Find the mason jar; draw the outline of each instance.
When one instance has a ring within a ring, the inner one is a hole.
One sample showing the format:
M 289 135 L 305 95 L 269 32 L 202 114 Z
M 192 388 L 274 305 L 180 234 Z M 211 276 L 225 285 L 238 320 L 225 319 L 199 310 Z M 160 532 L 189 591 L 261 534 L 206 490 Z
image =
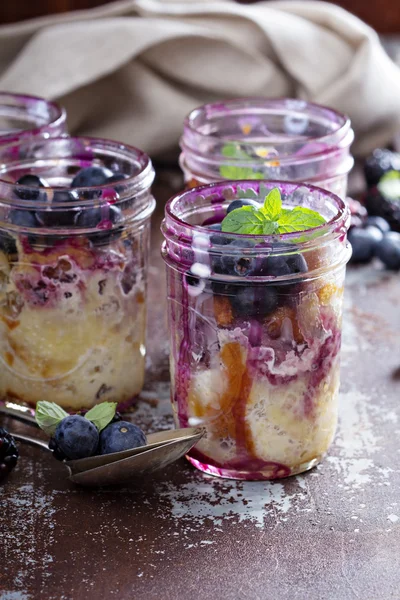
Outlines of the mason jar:
M 192 111 L 184 121 L 184 130 L 181 139 L 181 150 L 180 163 L 187 186 L 192 187 L 225 179 L 268 179 L 310 183 L 331 191 L 345 199 L 348 175 L 354 162 L 349 150 L 354 137 L 349 118 L 333 109 L 296 99 L 281 99 L 249 98 L 230 100 L 222 103 L 208 104 Z
M 117 402 L 123 408 L 134 400 L 143 387 L 145 362 L 146 288 L 149 246 L 150 220 L 155 204 L 150 188 L 154 178 L 154 171 L 149 157 L 138 149 L 114 141 L 92 138 L 66 137 L 45 140 L 34 138 L 6 149 L 0 177 L 0 399 L 34 406 L 38 400 L 53 401 L 67 409 L 87 409 L 103 401 Z M 95 168 L 98 183 L 89 185 L 87 168 Z M 31 185 L 18 184 L 28 174 Z M 38 177 L 41 185 L 33 185 Z
M 56 103 L 47 100 L 43 98 L 5 92 L 0 92 L 0 147 L 9 144 L 14 144 L 27 138 L 35 136 L 44 138 L 53 137 L 57 137 L 66 134 L 67 129 L 65 109 L 61 107 Z
M 188 460 L 200 470 L 223 477 L 252 480 L 281 478 L 308 470 L 318 463 L 327 451 L 334 437 L 338 415 L 339 363 L 342 322 L 342 303 L 345 269 L 351 251 L 346 239 L 349 222 L 348 208 L 338 196 L 315 187 L 283 182 L 251 181 L 225 181 L 188 190 L 172 198 L 166 206 L 162 229 L 165 239 L 162 250 L 167 272 L 170 340 L 171 397 L 177 427 L 203 425 L 207 434 L 189 453 Z M 230 203 L 237 199 L 250 199 L 261 202 L 273 187 L 279 187 L 285 209 L 303 205 L 319 212 L 326 220 L 325 224 L 307 231 L 270 236 L 259 236 L 222 233 L 214 228 L 223 218 Z

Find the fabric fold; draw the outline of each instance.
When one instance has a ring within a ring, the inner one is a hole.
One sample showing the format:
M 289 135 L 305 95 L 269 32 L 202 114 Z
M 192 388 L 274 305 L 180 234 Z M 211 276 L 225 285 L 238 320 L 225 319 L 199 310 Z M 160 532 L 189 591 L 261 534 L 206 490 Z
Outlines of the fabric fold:
M 400 125 L 400 70 L 385 53 L 375 32 L 360 20 L 337 6 L 323 2 L 277 0 L 242 6 L 230 0 L 193 0 L 182 2 L 154 0 L 122 0 L 91 10 L 46 17 L 26 22 L 0 27 L 0 89 L 44 96 L 65 104 L 69 114 L 69 126 L 73 133 L 109 136 L 139 146 L 154 156 L 177 147 L 184 117 L 192 108 L 205 102 L 242 96 L 295 97 L 327 105 L 349 115 L 356 132 L 354 151 L 362 154 L 389 142 Z

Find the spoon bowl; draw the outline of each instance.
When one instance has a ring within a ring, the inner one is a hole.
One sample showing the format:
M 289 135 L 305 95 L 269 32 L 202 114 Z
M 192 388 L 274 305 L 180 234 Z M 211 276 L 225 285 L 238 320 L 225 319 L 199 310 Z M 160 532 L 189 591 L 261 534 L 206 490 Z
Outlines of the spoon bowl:
M 72 474 L 86 472 L 87 470 L 105 466 L 139 454 L 147 452 L 161 446 L 164 446 L 170 443 L 179 442 L 180 440 L 189 442 L 193 439 L 195 444 L 204 433 L 204 429 L 198 427 L 192 428 L 164 431 L 148 435 L 146 445 L 118 452 L 108 454 L 91 456 L 86 458 L 64 461 L 64 463 L 70 470 Z
M 173 462 L 184 456 L 203 435 L 203 433 L 196 435 L 171 441 L 144 451 L 140 453 L 120 460 L 78 473 L 71 473 L 69 479 L 77 484 L 88 487 L 96 487 L 120 484 L 136 478 L 151 474 L 156 471 L 164 468 Z
M 79 485 L 90 487 L 97 487 L 125 483 L 130 479 L 153 473 L 157 470 L 165 467 L 185 455 L 203 436 L 205 432 L 205 428 L 190 428 L 186 429 L 174 430 L 149 435 L 148 440 L 150 444 L 121 452 L 73 460 L 64 462 L 69 472 L 69 479 Z M 50 452 L 47 443 L 39 439 L 17 433 L 10 432 L 15 439 L 38 446 Z

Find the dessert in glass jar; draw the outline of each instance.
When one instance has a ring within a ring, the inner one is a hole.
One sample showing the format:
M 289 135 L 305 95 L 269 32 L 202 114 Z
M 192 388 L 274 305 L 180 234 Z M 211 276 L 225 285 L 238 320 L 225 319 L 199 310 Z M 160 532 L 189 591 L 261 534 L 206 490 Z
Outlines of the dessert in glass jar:
M 114 141 L 91 138 L 67 137 L 44 140 L 35 138 L 5 149 L 2 153 L 3 162 L 0 173 L 0 400 L 35 405 L 38 400 L 53 401 L 67 409 L 87 409 L 100 402 L 113 401 L 123 406 L 129 404 L 141 390 L 144 381 L 147 265 L 149 245 L 150 218 L 156 204 L 149 190 L 155 175 L 149 157 L 135 148 Z
M 246 98 L 205 105 L 193 110 L 185 120 L 181 144 L 180 162 L 188 188 L 224 179 L 230 180 L 237 179 L 265 179 L 307 182 L 331 191 L 345 199 L 348 175 L 354 162 L 349 150 L 354 137 L 349 118 L 335 110 L 297 99 Z
M 56 103 L 47 100 L 43 98 L 5 92 L 0 92 L 0 147 L 9 144 L 14 144 L 27 138 L 35 136 L 46 138 L 51 137 L 56 137 L 66 134 L 66 111 Z
M 200 424 L 206 427 L 207 434 L 188 454 L 189 461 L 202 471 L 224 477 L 243 479 L 276 479 L 308 470 L 319 462 L 330 446 L 336 429 L 343 290 L 346 263 L 351 252 L 345 236 L 350 221 L 348 208 L 338 196 L 313 186 L 282 182 L 250 181 L 226 181 L 192 189 L 177 195 L 168 202 L 162 227 L 165 240 L 162 250 L 167 269 L 169 318 L 171 342 L 171 394 L 176 423 L 181 427 Z

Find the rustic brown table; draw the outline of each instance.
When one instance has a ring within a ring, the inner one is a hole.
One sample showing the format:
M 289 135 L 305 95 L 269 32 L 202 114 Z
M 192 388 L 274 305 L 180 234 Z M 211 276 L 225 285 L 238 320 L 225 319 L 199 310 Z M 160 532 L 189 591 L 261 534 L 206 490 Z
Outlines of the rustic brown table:
M 276 600 L 387 600 L 400 598 L 400 416 L 399 401 L 400 379 L 400 274 L 390 274 L 377 265 L 348 269 L 342 360 L 341 419 L 335 442 L 326 460 L 311 472 L 276 483 L 221 480 L 196 472 L 184 459 L 146 480 L 121 489 L 85 490 L 66 481 L 64 467 L 39 449 L 22 445 L 19 465 L 0 489 L 0 600 L 97 600 L 101 599 L 170 600 Z M 166 294 L 163 265 L 159 253 L 161 238 L 159 227 L 165 199 L 182 185 L 178 173 L 160 170 L 155 193 L 159 203 L 154 220 L 150 271 L 148 360 L 147 383 L 133 417 L 149 431 L 172 427 L 169 399 L 167 327 L 165 313 Z M 29 433 L 29 428 L 2 418 L 0 423 Z

